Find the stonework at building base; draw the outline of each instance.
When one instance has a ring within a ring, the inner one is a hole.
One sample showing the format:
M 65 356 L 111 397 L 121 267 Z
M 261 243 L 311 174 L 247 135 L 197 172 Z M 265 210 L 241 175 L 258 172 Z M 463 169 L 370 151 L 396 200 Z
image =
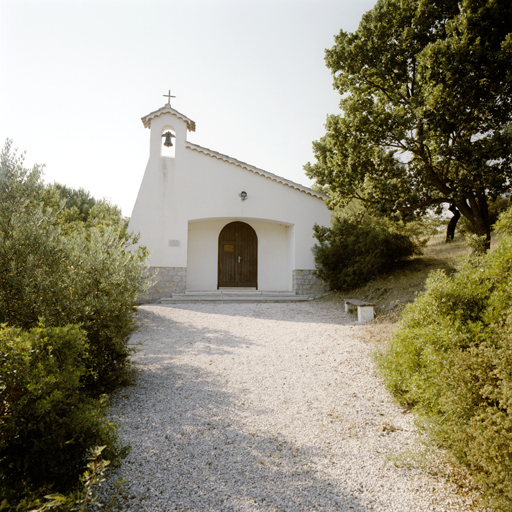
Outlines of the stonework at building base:
M 170 298 L 174 294 L 184 294 L 186 291 L 187 271 L 187 267 L 148 267 L 148 273 L 151 277 L 150 280 L 152 284 L 145 294 L 139 298 L 139 302 L 144 303 L 158 302 L 163 298 Z M 329 289 L 328 285 L 325 283 L 314 274 L 314 270 L 294 270 L 292 273 L 293 292 L 297 295 L 315 297 L 328 293 Z
M 144 295 L 140 298 L 140 302 L 155 302 L 163 298 L 171 297 L 173 293 L 185 293 L 186 289 L 187 267 L 149 267 L 148 272 L 152 276 L 150 280 L 153 284 Z
M 292 276 L 293 290 L 297 295 L 303 295 L 316 296 L 323 295 L 329 292 L 329 288 L 328 285 L 315 275 L 314 270 L 293 270 Z

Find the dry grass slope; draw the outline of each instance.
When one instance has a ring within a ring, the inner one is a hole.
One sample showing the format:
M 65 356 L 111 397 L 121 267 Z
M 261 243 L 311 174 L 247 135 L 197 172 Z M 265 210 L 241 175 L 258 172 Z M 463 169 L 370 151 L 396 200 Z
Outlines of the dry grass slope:
M 460 257 L 469 252 L 463 236 L 458 236 L 452 243 L 446 243 L 444 234 L 440 234 L 430 240 L 425 248 L 423 256 L 406 261 L 390 273 L 375 279 L 361 287 L 347 292 L 336 292 L 318 300 L 326 300 L 339 302 L 342 308 L 344 298 L 352 298 L 375 303 L 375 320 L 365 326 L 361 333 L 362 337 L 365 341 L 380 345 L 384 344 L 388 341 L 400 318 L 400 313 L 406 305 L 414 301 L 418 295 L 424 290 L 426 280 L 431 272 L 442 268 L 448 274 L 455 272 L 459 266 Z

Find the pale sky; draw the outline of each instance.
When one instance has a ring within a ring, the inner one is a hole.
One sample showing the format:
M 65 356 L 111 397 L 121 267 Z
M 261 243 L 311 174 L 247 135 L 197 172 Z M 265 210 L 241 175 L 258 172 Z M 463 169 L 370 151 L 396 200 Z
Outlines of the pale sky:
M 332 77 L 324 62 L 324 50 L 334 45 L 334 37 L 340 30 L 355 31 L 363 13 L 374 7 L 374 0 L 0 0 L 0 144 L 10 137 L 14 147 L 26 152 L 26 165 L 45 164 L 45 182 L 56 181 L 74 188 L 84 188 L 97 198 L 107 198 L 120 207 L 126 217 L 131 214 L 149 155 L 149 130 L 143 127 L 141 117 L 165 105 L 167 90 L 177 97 L 171 100 L 172 107 L 196 122 L 196 133 L 188 133 L 188 140 L 302 184 L 311 185 L 302 168 L 309 161 L 313 161 L 312 142 L 322 137 L 327 114 L 338 113 L 339 95 L 332 89 Z

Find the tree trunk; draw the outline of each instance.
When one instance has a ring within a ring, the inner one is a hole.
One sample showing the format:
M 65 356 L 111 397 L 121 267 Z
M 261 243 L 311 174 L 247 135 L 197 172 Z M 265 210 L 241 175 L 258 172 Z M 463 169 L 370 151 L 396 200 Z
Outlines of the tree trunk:
M 457 210 L 471 222 L 474 234 L 485 239 L 485 251 L 490 250 L 491 232 L 488 211 L 487 199 L 484 192 L 476 192 L 470 191 L 466 194 L 466 198 L 461 201 L 456 203 Z
M 453 214 L 453 215 L 449 222 L 447 227 L 446 238 L 446 243 L 450 242 L 454 240 L 455 230 L 457 224 L 459 220 L 461 215 L 455 205 L 450 205 L 449 209 Z
M 487 199 L 483 192 L 476 192 L 476 200 L 478 207 L 478 215 L 475 215 L 475 221 L 474 225 L 476 234 L 481 237 L 485 237 L 485 249 L 487 252 L 490 248 L 491 236 L 491 230 L 490 226 Z

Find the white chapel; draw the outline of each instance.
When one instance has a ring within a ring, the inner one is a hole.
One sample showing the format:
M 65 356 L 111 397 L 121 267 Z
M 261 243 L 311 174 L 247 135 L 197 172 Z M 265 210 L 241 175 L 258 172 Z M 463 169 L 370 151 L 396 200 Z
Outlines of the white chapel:
M 167 104 L 142 118 L 143 126 L 150 129 L 150 145 L 149 158 L 129 224 L 129 231 L 141 233 L 139 243 L 146 246 L 151 253 L 149 265 L 154 274 L 152 286 L 143 301 L 156 301 L 167 298 L 202 296 L 214 297 L 239 291 L 270 296 L 316 296 L 327 291 L 326 285 L 313 275 L 315 265 L 312 250 L 314 244 L 313 225 L 330 226 L 330 213 L 324 202 L 326 195 L 228 156 L 187 141 L 187 132 L 195 131 L 196 123 Z

